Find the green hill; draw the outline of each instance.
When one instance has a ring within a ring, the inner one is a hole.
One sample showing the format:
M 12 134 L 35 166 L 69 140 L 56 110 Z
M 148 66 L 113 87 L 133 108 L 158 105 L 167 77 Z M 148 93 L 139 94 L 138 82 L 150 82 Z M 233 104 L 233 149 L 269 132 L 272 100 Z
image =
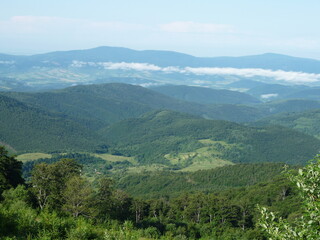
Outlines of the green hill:
M 271 116 L 267 118 L 261 120 L 254 124 L 257 125 L 261 126 L 268 125 L 279 125 L 287 127 L 316 137 L 320 139 L 320 124 L 319 126 L 320 118 L 320 109 L 316 109 L 318 110 L 311 110 L 303 112 L 283 113 Z
M 186 86 L 182 85 L 168 85 L 164 86 L 160 86 L 151 88 L 151 89 L 161 93 L 178 99 L 205 104 L 253 104 L 260 103 L 259 100 L 247 94 L 239 92 L 227 90 L 221 90 L 209 88 L 199 87 Z
M 85 125 L 90 125 L 94 130 L 106 124 L 117 122 L 117 121 L 133 117 L 137 117 L 149 111 L 159 109 L 168 109 L 176 111 L 184 112 L 212 119 L 220 119 L 240 122 L 255 121 L 263 116 L 260 110 L 252 107 L 231 105 L 215 105 L 209 106 L 175 99 L 143 87 L 125 84 L 115 83 L 110 84 L 90 85 L 77 86 L 51 92 L 31 93 L 2 93 L 35 107 L 67 115 L 76 121 L 86 121 Z
M 320 101 L 311 100 L 295 99 L 287 100 L 274 101 L 262 104 L 258 106 L 262 110 L 266 113 L 266 116 L 280 113 L 291 112 L 303 112 L 307 110 L 318 109 L 320 108 Z
M 117 188 L 119 188 L 135 196 L 153 197 L 166 196 L 176 196 L 184 192 L 210 192 L 238 187 L 244 187 L 256 184 L 260 182 L 270 181 L 272 179 L 281 174 L 284 169 L 284 164 L 278 163 L 260 163 L 258 164 L 238 164 L 230 166 L 226 166 L 214 169 L 198 171 L 191 173 L 174 172 L 170 171 L 147 172 L 136 174 L 128 174 L 124 176 L 120 176 L 116 177 Z
M 0 142 L 6 143 L 17 151 L 54 151 L 77 150 L 91 150 L 100 139 L 85 127 L 65 117 L 66 116 L 51 113 L 28 106 L 14 99 L 0 95 Z
M 288 95 L 287 98 L 291 98 L 306 99 L 315 100 L 319 101 L 320 99 L 320 88 L 310 88 L 312 89 L 307 89 L 295 92 Z
M 304 164 L 305 160 L 311 158 L 320 150 L 320 141 L 315 138 L 299 132 L 282 127 L 253 128 L 226 121 L 206 120 L 189 115 L 170 111 L 155 111 L 138 118 L 125 120 L 115 124 L 101 131 L 101 134 L 107 138 L 111 148 L 115 151 L 128 156 L 136 156 L 140 162 L 144 164 L 159 163 L 179 168 L 183 168 L 192 165 L 196 156 L 202 147 L 205 152 L 210 152 L 212 161 L 225 160 L 233 162 L 283 162 Z M 187 156 L 181 156 L 181 153 L 187 153 Z

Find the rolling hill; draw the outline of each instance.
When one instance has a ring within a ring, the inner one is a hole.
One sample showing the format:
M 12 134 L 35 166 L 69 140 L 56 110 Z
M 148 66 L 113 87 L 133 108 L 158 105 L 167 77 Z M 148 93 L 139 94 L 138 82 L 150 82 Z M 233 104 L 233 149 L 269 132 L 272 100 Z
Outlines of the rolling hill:
M 262 119 L 256 123 L 254 124 L 257 125 L 261 126 L 270 125 L 279 125 L 283 126 L 302 132 L 316 137 L 320 139 L 320 124 L 319 126 L 320 118 L 320 109 L 315 109 L 317 110 L 311 110 L 303 112 L 299 112 L 285 113 L 278 114 Z
M 180 168 L 187 167 L 196 163 L 200 158 L 211 159 L 213 165 L 215 161 L 223 160 L 236 163 L 245 162 L 286 162 L 290 163 L 303 164 L 306 159 L 312 158 L 320 149 L 320 141 L 311 136 L 282 127 L 251 128 L 231 122 L 210 120 L 201 119 L 190 115 L 168 111 L 155 111 L 138 118 L 125 120 L 115 124 L 99 132 L 107 138 L 111 148 L 118 153 L 128 156 L 136 156 L 142 164 L 158 163 Z M 210 152 L 210 157 L 206 154 Z
M 195 102 L 203 104 L 256 104 L 261 102 L 259 100 L 247 94 L 234 91 L 226 90 L 221 90 L 201 87 L 197 87 L 178 85 L 169 85 L 165 86 L 151 87 L 152 91 L 153 90 L 172 97 L 186 101 Z
M 87 150 L 93 150 L 99 142 L 99 137 L 94 134 L 87 128 L 69 119 L 62 115 L 55 114 L 26 105 L 23 103 L 8 97 L 0 95 L 0 141 L 10 146 L 17 151 L 21 152 L 26 151 L 67 151 L 76 150 L 80 151 Z
M 155 198 L 163 196 L 176 196 L 184 192 L 199 192 L 197 191 L 210 192 L 239 187 L 247 187 L 262 182 L 266 182 L 275 178 L 281 174 L 284 168 L 284 164 L 278 163 L 256 163 L 254 164 L 240 164 L 229 166 L 225 166 L 213 169 L 194 172 L 190 173 L 182 172 L 163 171 L 153 172 L 145 172 L 137 174 L 131 174 L 115 176 L 115 180 L 117 188 L 121 189 L 135 196 L 151 197 Z
M 45 110 L 67 115 L 76 121 L 86 121 L 86 125 L 96 129 L 109 124 L 125 119 L 138 116 L 149 111 L 159 109 L 168 109 L 176 111 L 184 112 L 212 119 L 220 119 L 241 122 L 255 121 L 264 116 L 259 109 L 247 106 L 225 105 L 213 105 L 209 106 L 175 99 L 164 95 L 143 87 L 125 84 L 115 83 L 110 84 L 88 85 L 77 86 L 49 92 L 31 93 L 15 93 L 7 92 L 1 94 L 17 99 L 17 100 Z

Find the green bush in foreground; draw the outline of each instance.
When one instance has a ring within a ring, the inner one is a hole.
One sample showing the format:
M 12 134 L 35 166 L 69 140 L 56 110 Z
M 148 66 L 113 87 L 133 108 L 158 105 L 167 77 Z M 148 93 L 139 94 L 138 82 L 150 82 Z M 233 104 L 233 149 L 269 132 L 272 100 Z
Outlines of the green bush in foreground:
M 300 240 L 304 239 L 313 240 L 319 239 L 320 233 L 320 155 L 317 155 L 311 163 L 302 169 L 299 168 L 298 175 L 289 175 L 290 180 L 296 183 L 303 199 L 304 209 L 304 215 L 296 219 L 293 223 L 289 224 L 285 219 L 277 218 L 273 212 L 269 212 L 266 208 L 263 207 L 259 209 L 262 215 L 259 224 L 269 235 L 269 240 Z

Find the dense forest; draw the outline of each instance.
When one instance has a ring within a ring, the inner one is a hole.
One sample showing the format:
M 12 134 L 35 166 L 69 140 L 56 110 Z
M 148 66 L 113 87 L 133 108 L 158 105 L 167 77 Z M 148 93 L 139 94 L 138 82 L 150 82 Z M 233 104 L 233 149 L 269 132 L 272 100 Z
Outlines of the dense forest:
M 290 95 L 308 87 L 267 86 L 272 90 L 281 90 L 282 97 L 275 101 L 263 102 L 247 94 L 224 90 L 215 90 L 182 86 L 163 86 L 150 89 L 126 84 L 113 83 L 109 84 L 78 86 L 46 92 L 0 92 L 0 144 L 6 147 L 0 147 L 0 238 L 7 239 L 225 239 L 294 239 L 274 237 L 270 229 L 290 229 L 290 237 L 297 233 L 295 226 L 304 223 L 303 216 L 310 220 L 301 236 L 308 236 L 309 229 L 313 229 L 318 220 L 311 214 L 318 206 L 313 202 L 319 196 L 300 192 L 310 189 L 305 176 L 317 183 L 317 164 L 307 162 L 319 153 L 320 145 L 318 124 L 320 103 L 315 98 L 297 99 L 285 99 Z M 237 84 L 257 85 L 250 90 L 262 95 L 258 83 L 245 81 Z M 247 105 L 233 104 L 241 101 Z M 317 239 L 302 237 L 296 239 Z
M 297 186 L 293 184 L 282 174 L 273 174 L 271 170 L 275 168 L 275 164 L 267 164 L 263 166 L 254 166 L 258 171 L 246 170 L 249 176 L 251 171 L 259 175 L 262 168 L 266 169 L 270 168 L 269 179 L 253 185 L 220 190 L 191 192 L 185 191 L 177 196 L 166 194 L 152 198 L 135 197 L 115 187 L 115 181 L 102 175 L 92 180 L 86 176 L 81 165 L 74 159 L 63 158 L 52 163 L 40 162 L 33 167 L 29 180 L 25 183 L 22 177 L 22 163 L 11 157 L 5 149 L 1 147 L 0 163 L 3 170 L 1 174 L 1 190 L 2 196 L 0 206 L 1 229 L 0 234 L 8 239 L 143 239 L 267 239 L 268 234 L 257 225 L 261 216 L 256 204 L 276 212 L 290 223 L 302 214 L 301 203 L 302 199 L 298 192 Z M 210 178 L 212 174 L 200 174 L 199 178 Z M 230 175 L 242 172 L 231 169 Z M 159 182 L 166 181 L 160 178 Z M 160 187 L 156 184 L 154 188 Z M 194 174 L 193 178 L 198 179 Z

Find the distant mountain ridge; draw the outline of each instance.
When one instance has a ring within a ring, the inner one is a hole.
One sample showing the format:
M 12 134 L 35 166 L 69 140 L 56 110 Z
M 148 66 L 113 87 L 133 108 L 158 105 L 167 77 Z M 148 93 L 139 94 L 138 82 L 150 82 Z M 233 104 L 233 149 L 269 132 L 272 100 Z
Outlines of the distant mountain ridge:
M 154 86 L 167 84 L 197 86 L 244 91 L 249 89 L 238 89 L 232 86 L 232 82 L 250 80 L 249 86 L 255 85 L 253 81 L 262 82 L 268 84 L 281 84 L 288 85 L 305 84 L 312 87 L 320 85 L 320 61 L 312 59 L 300 58 L 271 53 L 258 55 L 238 57 L 197 57 L 177 52 L 167 51 L 144 50 L 140 51 L 118 47 L 99 47 L 91 49 L 53 52 L 28 56 L 0 54 L 0 91 L 39 91 L 64 88 L 77 85 L 119 82 L 144 86 Z
M 19 56 L 4 54 L 0 54 L 0 61 L 16 61 L 18 66 L 25 65 L 39 64 L 39 66 L 44 66 L 48 65 L 48 62 L 54 63 L 58 63 L 63 66 L 70 63 L 75 60 L 81 61 L 104 62 L 127 62 L 148 63 L 157 65 L 163 67 L 173 66 L 188 67 L 222 67 L 245 68 L 259 68 L 275 70 L 294 71 L 300 71 L 310 73 L 320 73 L 320 61 L 313 59 L 294 57 L 280 54 L 268 53 L 257 55 L 237 57 L 197 57 L 190 55 L 172 51 L 148 50 L 144 50 L 140 51 L 121 47 L 113 47 L 104 46 L 95 48 L 83 50 L 60 51 L 28 56 Z

